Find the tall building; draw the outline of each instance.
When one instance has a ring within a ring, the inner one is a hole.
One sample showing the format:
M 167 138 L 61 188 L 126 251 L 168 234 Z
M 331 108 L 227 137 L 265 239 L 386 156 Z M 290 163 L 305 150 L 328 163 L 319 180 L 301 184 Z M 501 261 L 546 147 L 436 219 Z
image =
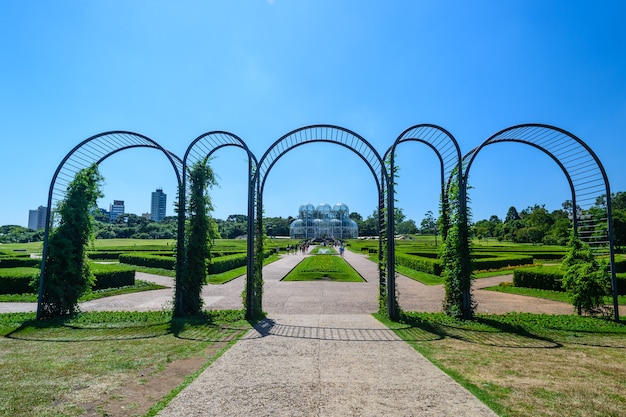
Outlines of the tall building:
M 113 202 L 110 206 L 109 214 L 110 218 L 111 223 L 112 222 L 116 220 L 118 216 L 125 213 L 125 209 L 124 202 L 123 200 L 114 200 Z
M 43 206 L 39 206 L 37 210 L 29 210 L 29 215 L 28 228 L 34 230 L 45 228 L 46 216 L 47 216 L 48 208 Z
M 150 219 L 158 222 L 162 220 L 166 217 L 166 195 L 160 187 L 154 192 L 152 192 L 151 201 L 151 212 Z

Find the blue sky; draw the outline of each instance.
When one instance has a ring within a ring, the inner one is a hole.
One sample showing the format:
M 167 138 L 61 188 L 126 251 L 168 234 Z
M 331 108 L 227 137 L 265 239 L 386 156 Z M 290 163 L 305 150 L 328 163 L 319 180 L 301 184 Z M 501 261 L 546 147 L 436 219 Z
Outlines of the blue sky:
M 454 134 L 464 154 L 501 129 L 520 123 L 543 123 L 561 127 L 586 141 L 604 164 L 613 191 L 626 191 L 624 161 L 626 150 L 626 3 L 619 1 L 360 1 L 251 0 L 229 1 L 4 1 L 0 3 L 0 149 L 0 224 L 28 225 L 28 210 L 46 204 L 50 178 L 66 153 L 82 140 L 108 130 L 128 130 L 146 135 L 181 157 L 193 139 L 208 131 L 227 130 L 242 138 L 258 158 L 282 135 L 301 126 L 321 123 L 338 125 L 359 133 L 383 154 L 404 129 L 420 123 L 438 124 Z M 345 203 L 366 218 L 378 205 L 373 179 L 356 155 L 336 145 L 313 144 L 295 149 L 280 160 L 269 175 L 264 198 L 266 216 L 295 216 L 301 203 Z M 570 197 L 564 176 L 544 154 L 514 143 L 488 146 L 474 163 L 470 180 L 474 220 L 504 215 L 511 204 L 520 210 L 536 203 L 553 210 Z M 146 149 L 117 154 L 100 165 L 106 181 L 100 207 L 107 207 L 115 199 L 125 200 L 127 212 L 140 214 L 150 210 L 150 193 L 160 186 L 168 195 L 169 216 L 176 188 L 173 174 L 162 154 Z M 427 147 L 412 143 L 399 147 L 398 205 L 419 224 L 427 210 L 438 211 L 439 185 L 435 155 Z M 221 185 L 212 191 L 215 218 L 246 212 L 246 157 L 240 150 L 226 149 L 218 153 L 212 164 Z

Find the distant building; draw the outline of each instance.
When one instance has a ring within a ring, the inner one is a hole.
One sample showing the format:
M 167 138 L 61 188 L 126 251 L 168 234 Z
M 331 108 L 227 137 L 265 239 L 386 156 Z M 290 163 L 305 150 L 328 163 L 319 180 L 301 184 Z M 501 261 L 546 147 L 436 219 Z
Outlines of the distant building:
M 29 210 L 29 215 L 28 228 L 33 230 L 37 230 L 45 228 L 46 224 L 46 219 L 48 211 L 48 207 L 40 206 L 35 210 Z
M 154 192 L 152 192 L 151 201 L 151 215 L 150 219 L 158 222 L 163 220 L 166 216 L 166 195 L 160 187 Z
M 315 207 L 311 204 L 304 204 L 299 207 L 299 218 L 291 223 L 290 228 L 290 237 L 294 239 L 302 239 L 335 238 L 339 239 L 354 238 L 358 238 L 358 227 L 356 223 L 349 218 L 349 207 L 341 202 L 332 207 L 327 204 L 321 204 Z
M 124 202 L 123 200 L 114 200 L 112 205 L 111 203 L 109 211 L 110 221 L 112 222 L 116 220 L 118 216 L 125 213 L 125 209 Z
M 150 220 L 151 218 L 151 213 L 142 213 L 141 217 L 143 217 L 145 219 Z

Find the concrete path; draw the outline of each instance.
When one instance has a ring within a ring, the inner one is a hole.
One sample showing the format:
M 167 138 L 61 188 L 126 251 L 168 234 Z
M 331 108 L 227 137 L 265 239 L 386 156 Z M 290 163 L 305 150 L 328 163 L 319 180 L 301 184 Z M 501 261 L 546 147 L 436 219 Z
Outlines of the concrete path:
M 371 316 L 366 314 L 351 315 L 343 314 L 276 314 L 261 323 L 217 360 L 191 384 L 180 393 L 157 415 L 163 417 L 224 416 L 436 416 L 496 416 L 492 411 Z

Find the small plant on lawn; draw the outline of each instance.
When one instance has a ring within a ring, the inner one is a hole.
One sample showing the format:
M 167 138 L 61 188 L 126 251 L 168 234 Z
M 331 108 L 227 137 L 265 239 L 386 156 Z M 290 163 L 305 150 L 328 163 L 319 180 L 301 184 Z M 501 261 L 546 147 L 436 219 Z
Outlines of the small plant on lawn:
M 202 286 L 206 283 L 208 265 L 210 261 L 212 244 L 215 238 L 219 237 L 215 223 L 209 214 L 213 209 L 208 189 L 217 184 L 214 174 L 207 161 L 198 161 L 189 171 L 190 193 L 187 212 L 189 216 L 187 224 L 186 242 L 184 267 L 181 272 L 181 276 L 177 277 L 174 311 L 176 317 L 193 316 L 201 313 L 203 305 L 201 294 Z
M 592 315 L 607 314 L 611 313 L 610 308 L 604 305 L 605 296 L 609 295 L 610 289 L 610 278 L 608 272 L 607 266 L 602 264 L 597 260 L 592 251 L 590 246 L 575 236 L 572 236 L 568 244 L 568 250 L 561 267 L 566 270 L 562 280 L 563 287 L 566 291 L 574 307 L 579 315 L 586 313 Z
M 78 312 L 78 301 L 81 296 L 90 290 L 94 280 L 93 274 L 90 270 L 86 252 L 87 246 L 93 237 L 93 218 L 90 211 L 96 204 L 98 198 L 103 197 L 100 188 L 103 178 L 99 173 L 97 163 L 78 172 L 68 187 L 65 199 L 60 202 L 58 208 L 58 213 L 61 217 L 60 224 L 50 235 L 42 286 L 40 290 L 40 305 L 39 318 L 46 318 L 58 316 L 72 315 Z

